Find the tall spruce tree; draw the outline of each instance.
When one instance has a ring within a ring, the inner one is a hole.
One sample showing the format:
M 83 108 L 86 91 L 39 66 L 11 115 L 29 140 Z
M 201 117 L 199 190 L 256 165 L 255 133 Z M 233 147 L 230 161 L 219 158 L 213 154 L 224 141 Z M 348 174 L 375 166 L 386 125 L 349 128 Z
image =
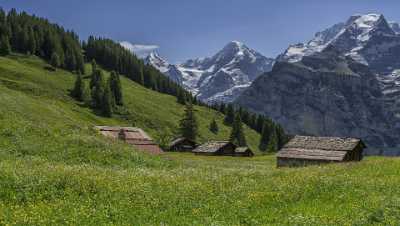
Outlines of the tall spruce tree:
M 246 146 L 247 144 L 243 129 L 241 118 L 239 113 L 237 113 L 234 118 L 233 124 L 232 125 L 232 129 L 230 137 L 230 141 L 235 144 L 239 146 Z
M 264 129 L 265 120 L 263 116 L 262 115 L 258 115 L 256 123 L 256 127 L 255 129 L 258 133 L 262 133 L 263 127 Z
M 91 64 L 92 74 L 96 73 L 94 72 L 97 71 L 97 64 L 95 60 L 93 59 L 91 62 Z
M 224 114 L 226 113 L 226 108 L 224 103 L 220 103 L 219 111 Z
M 28 52 L 33 55 L 37 54 L 36 53 L 36 42 L 34 32 L 32 28 L 29 28 L 28 33 Z
M 138 82 L 139 84 L 144 85 L 144 73 L 143 66 L 144 65 L 140 64 L 139 69 Z
M 110 76 L 110 80 L 109 82 L 112 95 L 114 97 L 115 101 L 116 104 L 122 106 L 123 104 L 122 89 L 119 75 L 114 71 L 112 71 Z
M 103 98 L 105 89 L 104 81 L 102 71 L 98 70 L 96 70 L 92 76 L 90 83 L 92 87 L 91 90 L 92 97 L 92 101 L 93 107 L 98 108 L 100 108 L 103 102 Z
M 268 152 L 274 152 L 278 151 L 278 144 L 276 131 L 275 127 L 273 130 L 272 128 L 271 135 L 269 141 L 268 148 Z
M 84 88 L 84 83 L 82 77 L 83 76 L 79 73 L 76 78 L 76 79 L 72 93 L 71 93 L 74 98 L 79 101 L 83 101 L 83 95 L 85 87 Z
M 111 117 L 112 116 L 113 108 L 112 96 L 111 91 L 109 85 L 105 86 L 105 90 L 104 90 L 100 108 L 103 115 L 107 117 Z
M 270 134 L 270 129 L 267 123 L 264 123 L 264 125 L 262 131 L 259 145 L 259 149 L 262 151 L 267 151 L 268 146 L 270 138 L 271 132 Z
M 186 96 L 184 92 L 185 91 L 179 90 L 178 93 L 177 98 L 177 102 L 184 105 L 185 103 L 186 105 Z
M 234 123 L 235 115 L 235 111 L 232 104 L 228 104 L 228 105 L 226 109 L 226 115 L 224 121 L 224 123 L 228 125 L 232 125 L 233 121 Z
M 9 55 L 11 52 L 11 47 L 9 42 L 9 38 L 6 36 L 2 36 L 0 40 L 0 55 L 3 56 Z
M 90 106 L 91 104 L 91 96 L 90 89 L 88 84 L 84 82 L 83 85 L 84 89 L 83 90 L 82 96 L 82 100 L 85 104 L 86 106 Z
M 281 125 L 276 125 L 277 142 L 277 144 L 278 150 L 282 148 L 288 141 L 288 137 L 285 133 L 284 130 Z
M 215 119 L 213 119 L 210 124 L 209 128 L 212 133 L 217 134 L 219 132 L 219 128 L 217 123 Z
M 179 129 L 182 136 L 190 140 L 195 141 L 196 141 L 198 130 L 198 124 L 197 120 L 193 106 L 193 105 L 190 101 L 186 104 L 184 116 L 181 120 Z
M 50 64 L 54 67 L 56 68 L 60 66 L 61 64 L 59 56 L 56 52 L 53 52 L 51 56 Z

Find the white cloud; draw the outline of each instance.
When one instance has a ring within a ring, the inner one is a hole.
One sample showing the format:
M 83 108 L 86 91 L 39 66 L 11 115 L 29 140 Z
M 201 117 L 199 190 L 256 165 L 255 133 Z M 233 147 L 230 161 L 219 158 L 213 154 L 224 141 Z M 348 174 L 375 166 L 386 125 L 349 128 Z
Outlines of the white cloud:
M 133 44 L 127 41 L 123 41 L 119 43 L 121 44 L 120 45 L 136 54 L 137 56 L 141 58 L 145 58 L 147 56 L 152 52 L 160 48 L 159 47 L 158 45 L 149 45 Z

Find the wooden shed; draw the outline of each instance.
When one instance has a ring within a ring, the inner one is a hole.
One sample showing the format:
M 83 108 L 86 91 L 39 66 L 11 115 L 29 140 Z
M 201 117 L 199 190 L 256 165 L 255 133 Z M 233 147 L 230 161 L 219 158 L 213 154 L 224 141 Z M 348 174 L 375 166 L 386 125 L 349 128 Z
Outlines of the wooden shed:
M 235 150 L 235 156 L 242 157 L 253 157 L 254 155 L 253 151 L 248 147 L 237 147 Z
M 186 138 L 182 137 L 181 137 L 172 141 L 169 146 L 169 151 L 186 152 L 190 152 L 195 149 L 197 145 L 196 142 Z
M 163 152 L 161 148 L 153 141 L 151 137 L 140 128 L 132 127 L 123 127 L 99 126 L 94 127 L 99 130 L 102 135 L 115 139 L 119 139 L 124 141 L 129 144 L 135 147 L 139 150 L 154 154 L 159 154 Z
M 360 139 L 354 138 L 324 137 L 300 136 L 294 136 L 277 154 L 277 167 L 288 166 L 302 166 L 314 164 L 319 164 L 333 162 L 361 161 L 363 157 L 363 150 L 366 146 Z
M 234 156 L 235 154 L 236 145 L 228 141 L 211 141 L 213 142 L 208 142 L 199 146 L 195 149 L 191 151 L 197 155 L 218 155 L 223 156 L 221 155 L 230 156 Z

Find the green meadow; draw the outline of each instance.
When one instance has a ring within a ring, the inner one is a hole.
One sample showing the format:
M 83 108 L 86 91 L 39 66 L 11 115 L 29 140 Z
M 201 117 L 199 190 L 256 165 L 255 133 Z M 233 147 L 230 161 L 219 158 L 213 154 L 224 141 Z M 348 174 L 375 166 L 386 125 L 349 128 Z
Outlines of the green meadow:
M 20 55 L 15 55 L 5 58 L 0 56 L 0 225 L 7 225 L 400 225 L 400 160 L 396 158 L 369 157 L 358 163 L 334 164 L 301 168 L 277 168 L 274 155 L 263 155 L 257 150 L 259 134 L 245 127 L 247 141 L 257 154 L 254 158 L 222 157 L 205 157 L 195 156 L 190 153 L 168 153 L 158 156 L 154 156 L 134 150 L 131 146 L 101 137 L 92 127 L 96 125 L 140 126 L 158 141 L 167 131 L 175 131 L 184 109 L 173 97 L 148 90 L 127 79 L 122 79 L 126 108 L 123 113 L 110 118 L 101 117 L 69 96 L 69 89 L 73 86 L 75 75 L 62 70 L 53 72 L 45 69 L 46 64 L 38 58 Z M 223 115 L 203 107 L 196 107 L 200 128 L 199 141 L 227 139 L 231 130 L 222 123 Z M 217 119 L 221 131 L 216 135 L 210 132 L 208 126 L 213 118 Z

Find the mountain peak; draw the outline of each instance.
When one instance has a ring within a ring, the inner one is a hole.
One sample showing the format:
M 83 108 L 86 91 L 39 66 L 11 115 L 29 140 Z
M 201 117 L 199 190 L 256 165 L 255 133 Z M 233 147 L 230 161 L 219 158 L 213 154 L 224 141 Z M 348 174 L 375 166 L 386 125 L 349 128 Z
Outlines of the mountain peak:
M 148 55 L 145 59 L 145 63 L 150 64 L 154 66 L 159 69 L 162 73 L 166 73 L 164 72 L 168 71 L 169 63 L 158 54 L 157 51 L 153 51 L 148 54 Z
M 367 64 L 366 60 L 359 54 L 363 48 L 367 46 L 370 42 L 378 39 L 383 36 L 390 37 L 400 33 L 400 26 L 396 23 L 389 23 L 381 13 L 369 13 L 365 14 L 357 14 L 353 15 L 344 23 L 339 23 L 323 31 L 316 33 L 313 39 L 306 43 L 299 45 L 291 45 L 278 59 L 291 62 L 301 61 L 302 57 L 310 55 L 316 52 L 320 52 L 325 49 L 328 45 L 332 45 L 336 47 L 345 54 L 351 56 L 358 61 L 362 63 Z
M 232 45 L 240 47 L 245 45 L 241 42 L 236 40 L 234 40 L 230 42 L 229 41 L 228 45 Z
M 381 23 L 380 22 L 384 21 L 387 23 L 383 15 L 381 14 L 374 13 L 370 13 L 368 14 L 356 14 L 350 17 L 347 23 L 347 26 L 356 26 L 357 28 L 364 29 L 371 29 L 379 25 Z
M 244 49 L 248 49 L 248 47 L 244 44 L 242 42 L 236 41 L 232 41 L 225 45 L 226 46 L 222 49 L 226 51 L 227 50 L 236 51 L 240 51 Z

